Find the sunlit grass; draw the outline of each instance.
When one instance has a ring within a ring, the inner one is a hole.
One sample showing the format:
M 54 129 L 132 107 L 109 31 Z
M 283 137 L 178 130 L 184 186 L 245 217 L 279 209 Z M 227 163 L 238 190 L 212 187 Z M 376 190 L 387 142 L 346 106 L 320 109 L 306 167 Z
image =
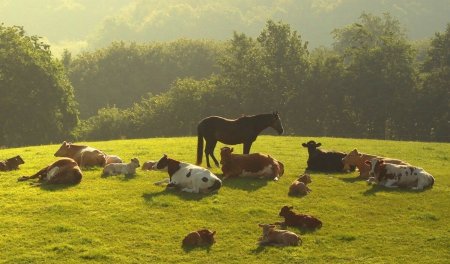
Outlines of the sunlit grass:
M 7 263 L 78 263 L 82 262 L 97 263 L 290 263 L 312 262 L 347 263 L 446 263 L 450 257 L 450 182 L 448 174 L 448 160 L 450 156 L 450 144 L 330 138 L 313 138 L 322 143 L 324 148 L 348 152 L 356 147 L 361 151 L 405 160 L 430 172 L 437 179 L 433 188 L 422 192 L 391 190 L 369 186 L 363 181 L 356 179 L 357 172 L 350 174 L 328 174 L 312 173 L 311 193 L 303 198 L 289 197 L 287 193 L 289 184 L 306 168 L 307 152 L 300 144 L 311 138 L 260 136 L 251 150 L 270 154 L 285 164 L 286 173 L 278 182 L 240 179 L 227 180 L 218 194 L 203 196 L 166 190 L 152 184 L 168 176 L 162 172 L 137 170 L 135 177 L 115 176 L 101 178 L 101 168 L 85 170 L 83 180 L 79 185 L 47 188 L 32 187 L 26 182 L 16 182 L 20 175 L 30 175 L 56 159 L 53 154 L 60 145 L 52 145 L 0 150 L 0 160 L 20 154 L 26 162 L 16 171 L 0 173 L 0 252 L 1 260 Z M 184 137 L 96 142 L 87 143 L 108 153 L 118 155 L 128 162 L 132 157 L 138 157 L 142 163 L 147 160 L 158 160 L 164 152 L 173 158 L 193 163 L 196 158 L 196 137 Z M 314 232 L 304 232 L 294 228 L 289 229 L 302 235 L 303 246 L 286 248 L 260 247 L 256 243 L 261 231 L 257 224 L 280 221 L 278 211 L 284 205 L 293 205 L 297 211 L 314 215 L 323 221 L 323 228 Z M 209 248 L 198 248 L 186 252 L 181 246 L 181 240 L 189 232 L 200 228 L 209 228 L 217 231 L 215 244 Z M 239 153 L 243 148 L 237 145 L 234 150 Z M 212 171 L 221 176 L 220 168 Z M 222 145 L 218 144 L 215 154 L 219 156 L 218 150 Z

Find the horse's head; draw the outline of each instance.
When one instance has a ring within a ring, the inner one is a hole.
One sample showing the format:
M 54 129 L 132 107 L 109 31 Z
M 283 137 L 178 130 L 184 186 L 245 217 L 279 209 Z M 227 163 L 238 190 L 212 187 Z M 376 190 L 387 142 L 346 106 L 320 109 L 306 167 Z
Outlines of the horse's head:
M 283 134 L 284 131 L 282 123 L 278 113 L 278 111 L 276 111 L 272 113 L 272 122 L 270 126 L 271 127 L 277 131 L 279 135 Z

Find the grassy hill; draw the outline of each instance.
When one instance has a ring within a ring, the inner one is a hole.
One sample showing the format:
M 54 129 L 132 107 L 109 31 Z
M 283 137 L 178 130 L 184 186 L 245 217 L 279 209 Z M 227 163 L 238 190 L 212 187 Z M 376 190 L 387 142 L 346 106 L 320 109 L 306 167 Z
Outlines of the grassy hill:
M 329 138 L 313 138 L 327 148 L 348 152 L 354 148 L 364 152 L 402 159 L 423 168 L 437 179 L 433 188 L 422 192 L 391 190 L 371 186 L 356 178 L 357 172 L 346 174 L 330 174 L 312 173 L 311 194 L 301 198 L 287 196 L 288 186 L 306 168 L 307 152 L 300 144 L 311 138 L 260 136 L 251 151 L 268 153 L 285 163 L 286 172 L 279 182 L 239 179 L 227 180 L 217 194 L 204 196 L 165 190 L 153 183 L 168 176 L 163 172 L 138 170 L 134 177 L 116 176 L 101 178 L 101 168 L 85 170 L 83 180 L 79 185 L 47 188 L 30 186 L 27 182 L 16 182 L 20 175 L 30 175 L 56 159 L 53 155 L 60 145 L 52 145 L 0 150 L 0 160 L 19 154 L 26 160 L 19 171 L 0 172 L 0 259 L 5 263 L 207 263 L 350 263 L 447 263 L 450 258 L 450 182 L 448 166 L 450 155 L 450 144 Z M 196 137 L 184 137 L 92 142 L 89 145 L 120 156 L 128 162 L 132 157 L 138 157 L 141 162 L 159 159 L 164 152 L 174 159 L 190 162 L 195 162 Z M 303 245 L 298 247 L 259 247 L 256 243 L 261 231 L 257 224 L 281 221 L 278 212 L 283 205 L 293 205 L 296 211 L 317 216 L 324 224 L 319 231 L 303 233 L 294 227 L 289 229 L 302 235 Z M 183 250 L 180 242 L 188 232 L 204 227 L 216 230 L 216 242 L 212 247 Z M 221 170 L 215 167 L 212 171 L 221 176 Z M 235 146 L 236 152 L 241 153 L 242 146 Z

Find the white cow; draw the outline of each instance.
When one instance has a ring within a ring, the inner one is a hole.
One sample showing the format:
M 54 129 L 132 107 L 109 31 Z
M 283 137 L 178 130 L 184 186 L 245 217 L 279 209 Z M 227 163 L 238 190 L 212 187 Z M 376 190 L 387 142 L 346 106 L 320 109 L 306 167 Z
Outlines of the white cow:
M 168 187 L 176 187 L 186 192 L 197 193 L 206 193 L 211 192 L 217 190 L 221 188 L 222 184 L 221 180 L 215 175 L 208 170 L 202 167 L 187 163 L 177 161 L 169 158 L 165 154 L 157 163 L 153 165 L 153 169 L 159 170 L 163 170 L 167 171 L 169 175 L 169 178 L 154 184 L 160 184 L 165 182 L 169 182 Z
M 422 190 L 423 188 L 432 186 L 434 183 L 434 177 L 423 169 L 409 165 L 402 165 L 387 163 L 385 163 L 383 159 L 374 158 L 369 161 L 365 161 L 370 167 L 369 175 L 370 177 L 368 181 L 377 183 L 380 185 L 391 188 L 402 187 L 409 187 L 415 190 Z

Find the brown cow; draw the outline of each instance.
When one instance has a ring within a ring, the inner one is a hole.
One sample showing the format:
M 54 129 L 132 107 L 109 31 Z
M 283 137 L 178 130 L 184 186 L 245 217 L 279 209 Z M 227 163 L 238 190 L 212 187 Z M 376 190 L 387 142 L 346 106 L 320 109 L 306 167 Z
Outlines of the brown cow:
M 368 178 L 369 176 L 370 167 L 366 162 L 366 161 L 370 161 L 371 159 L 376 158 L 382 159 L 386 163 L 402 165 L 409 165 L 409 164 L 403 161 L 396 159 L 381 157 L 373 155 L 363 153 L 359 153 L 357 149 L 354 149 L 345 156 L 342 160 L 346 165 L 352 166 L 356 166 L 358 169 L 360 173 L 359 177 Z
M 223 179 L 230 177 L 243 177 L 264 178 L 268 178 L 272 179 L 276 181 L 283 175 L 284 171 L 284 165 L 280 162 L 268 155 L 258 153 L 246 154 L 233 154 L 233 148 L 223 147 L 221 150 L 221 159 L 220 163 L 222 164 Z
M 0 171 L 4 171 L 17 170 L 19 165 L 24 163 L 23 159 L 18 155 L 17 156 L 10 158 L 4 161 L 0 161 Z
M 80 167 L 100 166 L 104 167 L 106 163 L 106 159 L 107 155 L 104 152 L 94 148 L 88 146 L 80 145 L 75 145 L 69 142 L 64 141 L 58 151 L 53 156 L 60 157 L 66 157 L 74 159 Z
M 267 224 L 258 224 L 258 226 L 263 228 L 263 235 L 259 239 L 259 244 L 262 246 L 268 245 L 279 246 L 297 246 L 302 243 L 301 238 L 296 234 L 290 231 L 277 229 L 275 225 Z
M 215 241 L 214 235 L 216 234 L 216 231 L 212 231 L 208 229 L 200 229 L 202 230 L 195 231 L 190 233 L 183 239 L 182 244 L 185 247 L 208 246 L 211 246 Z
M 307 185 L 312 182 L 311 178 L 309 174 L 303 174 L 296 180 L 292 183 L 289 189 L 288 195 L 305 195 L 312 191 L 311 190 Z
M 62 158 L 45 167 L 32 176 L 23 176 L 17 180 L 20 181 L 26 181 L 26 180 L 38 178 L 38 181 L 36 185 L 40 185 L 41 183 L 52 184 L 77 184 L 81 181 L 82 177 L 82 173 L 77 163 L 73 159 L 69 158 Z

